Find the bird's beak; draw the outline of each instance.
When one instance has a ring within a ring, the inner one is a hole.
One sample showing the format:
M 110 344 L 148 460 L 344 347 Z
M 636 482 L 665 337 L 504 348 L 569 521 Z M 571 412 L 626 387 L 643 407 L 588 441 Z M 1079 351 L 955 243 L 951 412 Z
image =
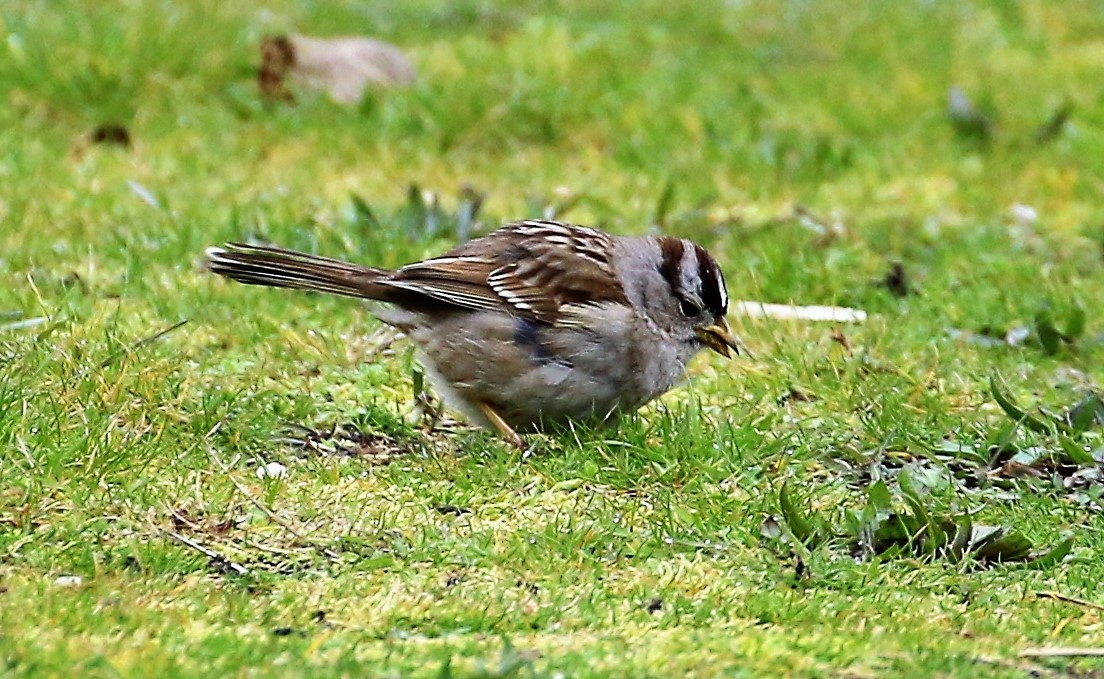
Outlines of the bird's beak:
M 740 354 L 739 346 L 733 336 L 726 320 L 722 316 L 714 324 L 697 328 L 696 332 L 699 339 L 709 348 L 727 358 L 731 357 L 731 353 Z

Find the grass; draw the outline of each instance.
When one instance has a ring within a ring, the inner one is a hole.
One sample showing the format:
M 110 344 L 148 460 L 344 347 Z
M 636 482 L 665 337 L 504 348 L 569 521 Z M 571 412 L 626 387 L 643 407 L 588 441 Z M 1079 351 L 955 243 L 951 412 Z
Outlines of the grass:
M 845 3 L 490 3 L 315 3 L 280 0 L 260 9 L 218 2 L 28 0 L 0 7 L 0 324 L 0 673 L 7 675 L 384 675 L 411 676 L 934 675 L 1019 676 L 1030 669 L 1099 676 L 1104 666 L 1089 659 L 1021 660 L 1025 647 L 1098 645 L 1104 582 L 1101 483 L 1091 464 L 1062 467 L 1063 443 L 1099 450 L 1101 427 L 1068 436 L 1016 428 L 989 393 L 989 376 L 1000 373 L 1019 403 L 1061 411 L 1104 381 L 1102 334 L 1104 127 L 1098 78 L 1104 19 L 1089 2 Z M 700 357 L 688 384 L 611 431 L 578 431 L 541 439 L 542 453 L 524 458 L 490 435 L 461 428 L 425 431 L 415 413 L 416 362 L 403 342 L 381 351 L 371 314 L 352 302 L 230 285 L 199 270 L 204 246 L 249 236 L 378 265 L 397 265 L 448 248 L 465 186 L 486 194 L 479 230 L 566 204 L 565 218 L 627 234 L 659 229 L 697 239 L 719 256 L 734 298 L 864 307 L 871 320 L 847 327 L 731 319 L 753 354 L 731 363 Z M 806 508 L 836 526 L 878 478 L 896 487 L 901 470 L 921 480 L 928 507 L 1016 529 L 1043 550 L 1071 534 L 1073 554 L 1041 570 L 920 555 L 854 555 L 842 537 L 809 547 L 770 530 L 783 480 L 790 479 Z M 295 107 L 262 105 L 252 79 L 261 35 L 291 30 L 314 34 L 370 33 L 404 46 L 420 66 L 420 84 L 345 108 L 305 95 Z M 957 84 L 996 122 L 989 142 L 960 138 L 946 116 L 947 89 Z M 1060 331 L 1074 307 L 1086 310 L 1086 329 L 1051 352 L 1034 340 L 1047 304 Z M 106 122 L 126 126 L 135 143 L 130 149 L 88 143 L 90 130 Z M 444 227 L 428 231 L 409 186 L 438 195 Z M 898 260 L 918 294 L 897 297 L 879 282 Z M 1036 130 L 1068 103 L 1073 116 L 1049 143 L 1035 143 Z M 1035 333 L 1018 346 L 983 341 L 1021 326 Z M 1016 476 L 1002 463 L 1014 451 L 1043 476 Z M 1034 207 L 1038 220 L 1025 226 L 1010 215 L 1014 203 Z M 314 430 L 310 446 L 288 446 L 294 424 Z M 944 453 L 955 447 L 994 455 L 994 465 Z M 275 461 L 288 469 L 284 478 L 258 478 L 257 469 Z M 170 536 L 174 533 L 219 553 L 214 561 Z M 840 222 L 834 238 L 810 226 Z

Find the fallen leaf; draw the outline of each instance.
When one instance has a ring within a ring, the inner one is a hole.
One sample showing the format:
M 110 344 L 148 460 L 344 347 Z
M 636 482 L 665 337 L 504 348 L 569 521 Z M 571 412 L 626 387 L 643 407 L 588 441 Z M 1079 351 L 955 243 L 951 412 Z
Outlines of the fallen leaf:
M 1057 138 L 1066 127 L 1073 112 L 1074 108 L 1071 103 L 1065 102 L 1057 109 L 1051 115 L 1037 130 L 1034 136 L 1035 142 L 1040 145 L 1048 143 Z
M 882 281 L 883 286 L 895 297 L 902 298 L 911 295 L 915 292 L 910 285 L 903 265 L 900 261 L 891 263 L 890 269 L 884 277 Z
M 361 37 L 345 37 L 329 39 L 315 38 L 302 35 L 267 36 L 261 43 L 262 64 L 258 72 L 258 84 L 263 96 L 270 99 L 291 101 L 294 97 L 288 85 L 310 90 L 324 91 L 337 103 L 348 105 L 359 103 L 369 88 L 388 88 L 413 84 L 416 75 L 415 68 L 407 56 L 396 46 L 377 40 Z
M 98 126 L 89 134 L 90 141 L 94 144 L 114 145 L 128 148 L 132 146 L 132 141 L 131 136 L 127 128 L 122 125 L 113 123 L 106 123 Z
M 972 141 L 982 144 L 987 144 L 992 137 L 994 126 L 992 119 L 976 107 L 962 88 L 954 85 L 948 90 L 947 105 L 948 118 L 959 137 L 965 140 Z

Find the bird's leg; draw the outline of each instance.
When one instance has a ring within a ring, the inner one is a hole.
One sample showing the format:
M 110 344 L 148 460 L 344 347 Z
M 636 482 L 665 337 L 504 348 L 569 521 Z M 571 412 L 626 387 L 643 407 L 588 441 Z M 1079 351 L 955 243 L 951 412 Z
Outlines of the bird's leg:
M 477 401 L 477 406 L 484 415 L 498 431 L 502 435 L 512 444 L 520 450 L 524 451 L 526 448 L 524 441 L 517 432 L 512 429 L 492 407 L 483 401 Z

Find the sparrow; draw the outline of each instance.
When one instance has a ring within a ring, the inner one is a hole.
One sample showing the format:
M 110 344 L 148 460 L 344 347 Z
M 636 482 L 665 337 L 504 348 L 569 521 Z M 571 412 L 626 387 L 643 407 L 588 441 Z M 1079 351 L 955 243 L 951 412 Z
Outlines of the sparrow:
M 428 378 L 445 403 L 484 427 L 494 428 L 516 446 L 525 448 L 518 431 L 537 431 L 573 422 L 602 421 L 636 410 L 682 381 L 689 361 L 704 348 L 728 357 L 739 350 L 725 317 L 729 303 L 725 281 L 717 261 L 702 247 L 688 240 L 666 236 L 615 236 L 593 228 L 547 220 L 528 220 L 511 223 L 435 257 L 393 269 L 371 267 L 266 245 L 235 243 L 207 249 L 208 270 L 244 284 L 290 288 L 377 301 L 372 313 L 411 338 Z

